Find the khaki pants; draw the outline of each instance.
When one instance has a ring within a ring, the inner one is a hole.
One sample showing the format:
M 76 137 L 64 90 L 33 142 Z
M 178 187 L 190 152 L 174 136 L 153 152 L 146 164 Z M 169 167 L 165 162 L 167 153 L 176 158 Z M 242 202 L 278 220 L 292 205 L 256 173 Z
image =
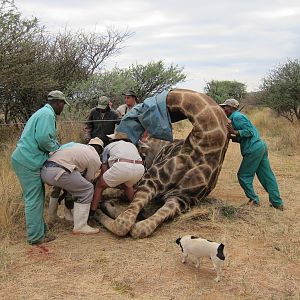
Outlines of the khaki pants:
M 78 171 L 74 171 L 69 173 L 58 167 L 46 167 L 44 166 L 41 171 L 41 177 L 43 181 L 49 185 L 59 187 L 65 190 L 71 194 L 73 198 L 75 198 L 77 203 L 91 203 L 93 198 L 94 188 L 93 184 L 85 179 Z M 58 175 L 61 173 L 59 177 Z

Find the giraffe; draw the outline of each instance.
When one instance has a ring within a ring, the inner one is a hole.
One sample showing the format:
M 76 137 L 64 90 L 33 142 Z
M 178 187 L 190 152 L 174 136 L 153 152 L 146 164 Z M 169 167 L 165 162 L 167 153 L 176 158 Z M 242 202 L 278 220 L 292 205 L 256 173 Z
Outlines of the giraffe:
M 210 193 L 216 185 L 228 145 L 227 131 L 226 126 L 228 119 L 220 106 L 211 98 L 204 94 L 184 89 L 175 89 L 168 93 L 166 101 L 168 110 L 172 121 L 186 118 L 192 123 L 193 127 L 186 139 L 167 144 L 156 156 L 152 164 L 138 184 L 134 198 L 126 210 L 114 219 L 104 214 L 101 210 L 97 210 L 96 217 L 101 224 L 117 236 L 124 236 L 129 233 L 134 238 L 143 238 L 151 235 L 158 226 L 166 220 L 188 210 L 191 206 L 195 205 Z M 142 209 L 151 201 L 158 198 L 164 203 L 154 214 L 142 221 L 137 221 L 137 217 Z
M 139 144 L 137 147 L 140 154 L 143 157 L 144 163 L 146 170 L 149 169 L 153 162 L 156 155 L 160 152 L 163 147 L 171 143 L 170 141 L 167 141 L 154 138 L 148 136 L 145 140 L 144 142 L 139 142 Z M 175 139 L 174 142 L 180 141 L 179 140 L 179 139 Z

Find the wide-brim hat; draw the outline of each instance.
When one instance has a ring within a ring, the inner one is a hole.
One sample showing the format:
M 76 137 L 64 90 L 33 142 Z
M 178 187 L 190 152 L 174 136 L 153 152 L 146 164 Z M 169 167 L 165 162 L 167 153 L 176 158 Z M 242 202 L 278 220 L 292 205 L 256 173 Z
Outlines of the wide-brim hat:
M 239 102 L 235 99 L 229 99 L 225 100 L 222 104 L 219 105 L 222 106 L 229 106 L 237 109 L 239 106 Z
M 131 140 L 129 139 L 127 134 L 123 132 L 116 132 L 113 134 L 107 135 L 108 138 L 112 140 L 120 140 L 122 139 Z
M 66 99 L 65 95 L 60 91 L 59 90 L 56 90 L 52 91 L 48 94 L 47 99 L 50 100 L 60 100 L 65 102 L 65 104 L 70 105 L 70 104 Z
M 104 147 L 104 143 L 100 138 L 96 137 L 94 138 L 93 138 L 87 143 L 90 145 L 98 145 L 102 147 L 102 148 Z
M 137 98 L 136 93 L 134 91 L 130 90 L 124 93 L 122 93 L 122 95 L 127 96 L 131 96 Z

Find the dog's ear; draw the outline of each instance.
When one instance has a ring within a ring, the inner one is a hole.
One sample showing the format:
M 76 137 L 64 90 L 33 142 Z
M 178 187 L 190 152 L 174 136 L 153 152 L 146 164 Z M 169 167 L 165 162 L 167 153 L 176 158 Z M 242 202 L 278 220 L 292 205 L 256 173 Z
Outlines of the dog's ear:
M 180 244 L 181 237 L 180 237 L 176 239 L 176 242 L 179 246 Z

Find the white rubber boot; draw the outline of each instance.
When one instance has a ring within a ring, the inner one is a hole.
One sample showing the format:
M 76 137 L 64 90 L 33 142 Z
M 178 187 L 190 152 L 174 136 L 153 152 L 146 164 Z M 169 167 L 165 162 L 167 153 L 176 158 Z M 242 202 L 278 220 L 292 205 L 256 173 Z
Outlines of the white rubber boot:
M 74 202 L 74 209 L 73 213 L 74 223 L 73 233 L 76 234 L 94 234 L 99 232 L 99 229 L 97 228 L 90 227 L 87 223 L 88 218 L 90 209 L 90 203 L 86 204 L 78 203 Z
M 58 206 L 58 198 L 56 198 L 50 197 L 48 210 L 49 222 L 50 223 L 54 223 L 59 218 L 57 214 Z
M 73 209 L 68 209 L 64 204 L 64 216 L 65 220 L 72 222 L 73 222 L 74 218 L 73 220 Z

